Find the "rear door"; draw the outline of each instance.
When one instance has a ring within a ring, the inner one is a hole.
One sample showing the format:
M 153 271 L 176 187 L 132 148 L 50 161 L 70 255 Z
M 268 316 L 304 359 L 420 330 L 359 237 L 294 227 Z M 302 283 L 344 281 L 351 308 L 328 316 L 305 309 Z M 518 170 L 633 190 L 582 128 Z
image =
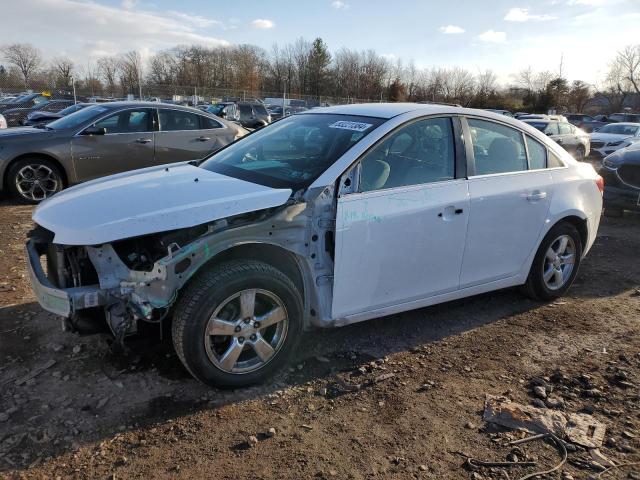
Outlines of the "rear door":
M 161 108 L 159 112 L 159 130 L 156 134 L 155 149 L 155 161 L 159 164 L 202 159 L 233 140 L 233 132 L 223 124 L 209 117 L 185 110 Z
M 469 168 L 470 213 L 464 258 L 461 271 L 460 287 L 464 288 L 512 277 L 520 274 L 528 257 L 536 247 L 548 213 L 553 184 L 550 172 L 546 168 L 546 149 L 542 144 L 508 125 L 482 119 L 468 118 L 468 139 L 473 145 L 474 162 Z
M 464 249 L 469 207 L 467 182 L 464 171 L 456 170 L 456 160 L 464 156 L 454 123 L 459 121 L 448 117 L 419 119 L 399 128 L 383 139 L 361 159 L 360 191 L 340 196 L 337 207 L 334 284 L 332 316 L 336 318 L 409 302 L 458 289 L 460 269 Z
M 84 129 L 72 138 L 71 148 L 74 165 L 79 181 L 84 181 L 112 174 L 151 166 L 154 162 L 154 139 L 153 110 L 149 108 L 129 108 L 112 114 L 96 122 L 92 126 L 105 129 L 106 133 L 102 135 L 87 135 Z

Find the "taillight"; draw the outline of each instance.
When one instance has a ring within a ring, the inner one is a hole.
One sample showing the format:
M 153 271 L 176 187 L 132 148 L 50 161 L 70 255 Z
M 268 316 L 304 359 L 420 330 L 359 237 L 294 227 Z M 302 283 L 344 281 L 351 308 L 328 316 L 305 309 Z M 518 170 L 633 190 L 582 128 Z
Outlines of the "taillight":
M 602 176 L 598 175 L 597 176 L 595 182 L 601 194 L 603 194 L 604 190 L 604 180 Z

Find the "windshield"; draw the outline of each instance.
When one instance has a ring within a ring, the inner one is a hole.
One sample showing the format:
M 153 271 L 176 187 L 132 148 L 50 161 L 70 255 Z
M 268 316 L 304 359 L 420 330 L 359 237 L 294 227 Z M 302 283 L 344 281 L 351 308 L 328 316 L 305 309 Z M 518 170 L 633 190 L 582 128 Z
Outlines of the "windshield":
M 77 127 L 101 113 L 107 112 L 108 108 L 97 105 L 95 106 L 87 107 L 59 119 L 48 124 L 47 128 L 56 130 L 60 130 Z
M 60 115 L 65 116 L 74 112 L 81 109 L 85 108 L 85 106 L 80 104 L 77 104 L 69 106 L 58 112 Z
M 598 133 L 604 133 L 624 135 L 635 135 L 638 131 L 639 126 L 631 125 L 613 124 L 609 124 L 602 127 L 598 130 Z
M 304 114 L 287 117 L 254 133 L 222 150 L 205 161 L 201 167 L 211 171 L 276 188 L 290 188 L 294 189 L 306 187 L 355 144 L 381 124 L 385 120 L 378 118 L 330 114 Z

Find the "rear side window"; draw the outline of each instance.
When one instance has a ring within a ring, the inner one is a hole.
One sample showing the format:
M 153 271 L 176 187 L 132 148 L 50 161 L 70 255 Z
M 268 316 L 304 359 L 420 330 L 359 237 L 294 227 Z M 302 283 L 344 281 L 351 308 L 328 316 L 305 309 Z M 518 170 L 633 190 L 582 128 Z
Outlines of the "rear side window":
M 268 113 L 265 107 L 261 105 L 254 105 L 253 108 L 256 115 L 262 116 L 266 116 L 269 114 Z
M 546 168 L 547 160 L 547 152 L 545 147 L 541 144 L 528 136 L 526 136 L 526 143 L 529 160 L 529 168 L 532 170 L 538 169 L 542 169 Z
M 215 120 L 208 117 L 200 116 L 200 119 L 201 129 L 215 129 L 222 128 L 221 124 Z
M 561 123 L 560 122 L 559 127 L 560 134 L 571 134 L 573 130 L 572 129 L 570 124 L 566 123 Z
M 558 156 L 551 151 L 549 151 L 547 166 L 550 168 L 563 167 L 564 165 L 563 163 Z
M 475 162 L 476 175 L 482 175 L 522 171 L 527 170 L 527 157 L 522 134 L 515 129 L 493 122 L 474 119 L 468 119 L 469 126 L 471 131 Z
M 190 112 L 178 110 L 161 109 L 159 113 L 160 121 L 160 131 L 173 131 L 196 130 L 200 129 L 199 118 L 200 116 Z

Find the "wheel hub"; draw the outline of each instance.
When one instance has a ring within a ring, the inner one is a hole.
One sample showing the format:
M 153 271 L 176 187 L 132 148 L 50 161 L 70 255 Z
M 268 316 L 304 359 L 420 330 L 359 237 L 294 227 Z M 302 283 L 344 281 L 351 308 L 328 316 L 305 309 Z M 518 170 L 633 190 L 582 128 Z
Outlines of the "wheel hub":
M 248 289 L 237 293 L 223 301 L 216 309 L 207 323 L 205 339 L 205 348 L 210 361 L 217 367 L 228 373 L 246 373 L 261 368 L 273 358 L 284 342 L 288 327 L 288 319 L 283 302 L 272 292 L 259 289 Z

